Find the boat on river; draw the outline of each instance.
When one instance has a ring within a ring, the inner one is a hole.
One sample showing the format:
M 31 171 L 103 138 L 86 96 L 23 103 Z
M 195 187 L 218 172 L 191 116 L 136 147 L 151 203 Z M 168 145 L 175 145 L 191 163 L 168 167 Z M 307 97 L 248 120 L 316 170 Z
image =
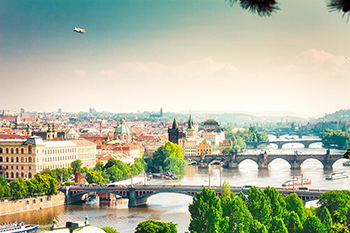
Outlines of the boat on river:
M 326 176 L 326 180 L 334 180 L 348 178 L 348 174 L 346 172 L 342 171 L 343 172 L 335 172 L 331 174 L 327 177 Z
M 293 182 L 294 184 L 294 186 L 309 185 L 311 185 L 311 180 L 307 178 L 303 178 L 302 180 L 299 178 L 294 178 L 294 181 L 293 179 L 289 179 L 282 183 L 282 187 L 288 187 L 293 186 Z
M 13 223 L 4 223 L 0 225 L 0 232 L 13 233 L 27 233 L 38 232 L 38 229 L 39 225 L 31 224 L 26 224 L 23 222 L 17 222 Z
M 97 205 L 98 207 L 100 199 L 100 197 L 96 194 L 92 194 L 94 195 L 90 195 L 86 201 L 85 204 L 89 206 L 95 206 Z
M 344 167 L 345 166 L 350 166 L 350 160 L 347 161 L 342 163 Z

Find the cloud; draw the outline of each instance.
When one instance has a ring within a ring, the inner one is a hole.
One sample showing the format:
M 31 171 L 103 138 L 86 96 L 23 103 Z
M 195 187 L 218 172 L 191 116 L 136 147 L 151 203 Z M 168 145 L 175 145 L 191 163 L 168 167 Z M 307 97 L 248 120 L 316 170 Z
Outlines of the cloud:
M 86 77 L 87 74 L 85 70 L 76 70 L 73 72 L 76 76 L 81 77 Z

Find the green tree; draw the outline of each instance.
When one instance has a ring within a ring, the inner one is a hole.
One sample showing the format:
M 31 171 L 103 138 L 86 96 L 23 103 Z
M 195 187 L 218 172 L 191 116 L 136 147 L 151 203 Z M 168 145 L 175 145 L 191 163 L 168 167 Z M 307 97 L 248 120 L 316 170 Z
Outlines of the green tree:
M 261 223 L 257 220 L 253 220 L 253 221 L 250 227 L 250 231 L 248 232 L 253 233 L 268 233 L 268 232 L 264 224 Z
M 30 180 L 26 180 L 25 182 L 27 186 L 28 190 L 28 194 L 32 195 L 36 192 L 37 188 L 37 186 Z
M 289 212 L 293 211 L 298 215 L 301 222 L 302 224 L 305 220 L 305 215 L 304 208 L 302 200 L 298 197 L 296 193 L 292 193 L 292 194 L 285 196 L 283 198 L 286 203 L 286 210 Z
M 304 228 L 303 232 L 306 233 L 326 233 L 327 231 L 325 227 L 321 222 L 319 218 L 315 216 L 311 216 L 307 217 L 304 223 Z
M 327 207 L 324 206 L 319 208 L 322 208 L 317 212 L 317 216 L 321 221 L 324 225 L 327 231 L 328 231 L 333 224 L 332 218 L 329 211 L 328 211 Z
M 3 185 L 4 186 L 8 184 L 6 180 L 3 176 L 0 176 L 0 185 Z
M 73 160 L 75 161 L 71 162 L 71 167 L 73 171 L 74 175 L 75 173 L 76 172 L 80 172 L 82 168 L 82 164 L 83 165 L 81 160 L 80 159 L 76 159 L 78 160 Z
M 115 165 L 113 165 L 113 166 L 109 168 L 106 170 L 106 174 L 110 175 L 109 176 L 109 179 L 113 182 L 119 181 L 123 179 L 123 174 L 121 170 Z
M 102 161 L 98 161 L 95 166 L 94 169 L 94 170 L 99 171 L 101 172 L 103 169 L 104 165 Z
M 100 171 L 89 170 L 87 173 L 85 178 L 87 182 L 91 184 L 92 183 L 101 184 L 101 185 L 105 183 L 106 181 L 106 180 L 102 175 Z
M 51 195 L 56 195 L 58 193 L 57 190 L 58 181 L 55 179 L 51 177 L 50 176 L 49 181 L 50 186 L 46 194 Z
M 170 156 L 177 157 L 177 158 L 181 158 L 183 159 L 184 157 L 182 152 L 182 148 L 178 145 L 169 141 L 168 140 L 165 144 L 165 147 L 168 151 Z
M 234 150 L 232 148 L 228 147 L 226 148 L 222 151 L 223 156 L 224 155 L 229 155 L 234 153 Z
M 193 198 L 192 203 L 189 204 L 190 219 L 189 232 L 193 233 L 197 232 L 206 233 L 218 233 L 225 232 L 228 227 L 228 222 L 230 218 L 226 217 L 221 216 L 223 215 L 220 198 L 216 195 L 215 191 L 207 188 L 203 188 L 202 193 L 197 193 Z
M 298 215 L 293 211 L 291 211 L 288 218 L 287 223 L 287 229 L 289 233 L 301 233 L 303 229 L 303 227 L 301 223 Z
M 277 217 L 273 217 L 271 224 L 271 226 L 269 230 L 270 233 L 288 233 L 288 231 L 282 219 Z
M 250 231 L 250 227 L 253 221 L 253 217 L 249 211 L 247 206 L 244 201 L 233 193 L 229 193 L 230 196 L 222 198 L 223 217 L 228 217 L 229 219 L 229 226 L 226 232 L 243 233 L 247 233 Z
M 258 220 L 261 223 L 265 225 L 269 222 L 271 217 L 270 214 L 271 212 L 270 201 L 269 197 L 265 194 L 263 190 L 254 186 L 248 190 L 247 204 L 248 208 L 254 219 Z
M 103 230 L 107 233 L 120 233 L 114 228 L 109 226 L 105 226 L 101 228 Z
M 347 227 L 339 223 L 334 224 L 331 228 L 330 228 L 328 232 L 331 233 L 350 233 Z
M 148 220 L 141 222 L 137 225 L 135 233 L 176 233 L 178 232 L 176 227 L 177 225 L 177 224 L 170 222 L 162 222 L 151 219 L 149 220 Z
M 229 183 L 229 180 L 228 182 L 225 178 L 221 189 L 221 195 L 220 197 L 222 202 L 225 199 L 229 198 L 229 196 L 230 198 L 232 193 L 231 191 L 231 187 Z
M 320 212 L 324 206 L 325 207 L 326 207 L 333 218 L 333 222 L 335 222 L 334 215 L 337 210 L 340 214 L 345 215 L 347 214 L 350 207 L 350 191 L 348 190 L 333 190 L 328 192 L 327 192 L 322 195 L 320 195 L 319 199 L 320 200 L 316 203 L 320 205 L 318 212 Z
M 164 162 L 165 171 L 166 170 L 171 171 L 177 174 L 183 174 L 187 165 L 186 161 L 182 158 L 177 157 L 173 156 L 169 156 Z
M 11 193 L 12 197 L 17 198 L 22 198 L 22 197 L 27 195 L 28 193 L 28 189 L 26 184 L 21 177 L 19 178 L 14 180 L 10 182 Z
M 264 193 L 268 196 L 270 200 L 271 212 L 271 217 L 277 217 L 283 219 L 285 219 L 284 218 L 286 214 L 286 204 L 282 197 L 276 189 L 268 186 L 268 187 L 264 189 Z

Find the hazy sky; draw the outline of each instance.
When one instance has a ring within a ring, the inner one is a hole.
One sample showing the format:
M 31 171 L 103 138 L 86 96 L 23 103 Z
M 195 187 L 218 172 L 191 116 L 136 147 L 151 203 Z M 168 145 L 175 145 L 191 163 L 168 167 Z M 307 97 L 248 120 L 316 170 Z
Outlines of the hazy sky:
M 349 88 L 350 84 L 350 26 L 338 11 L 329 13 L 324 0 L 280 0 L 281 11 L 271 17 L 263 18 L 242 10 L 237 4 L 231 7 L 223 0 L 59 0 L 1 0 L 0 8 L 0 108 L 18 111 L 22 107 L 29 111 L 57 111 L 58 107 L 65 111 L 88 111 L 89 106 L 99 111 L 121 112 L 154 111 L 162 107 L 164 111 L 178 112 L 186 110 L 243 111 L 247 112 L 264 111 L 292 111 L 304 115 L 320 116 L 337 110 L 350 108 Z M 86 29 L 86 34 L 73 33 L 74 26 Z

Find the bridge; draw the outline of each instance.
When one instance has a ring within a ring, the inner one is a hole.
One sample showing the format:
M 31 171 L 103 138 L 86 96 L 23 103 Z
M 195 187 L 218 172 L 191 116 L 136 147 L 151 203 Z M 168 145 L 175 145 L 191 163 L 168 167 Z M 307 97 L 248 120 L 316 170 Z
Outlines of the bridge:
M 311 139 L 309 140 L 292 140 L 278 141 L 260 142 L 246 142 L 246 145 L 253 146 L 254 148 L 258 148 L 258 146 L 265 144 L 269 145 L 270 144 L 276 144 L 278 147 L 278 149 L 282 149 L 283 145 L 293 143 L 298 143 L 303 144 L 305 148 L 309 148 L 310 145 L 315 143 L 319 143 L 323 141 L 320 139 Z
M 303 162 L 308 159 L 315 159 L 321 162 L 323 165 L 324 170 L 333 170 L 333 164 L 338 160 L 343 158 L 343 154 L 331 154 L 329 150 L 324 154 L 301 154 L 296 152 L 293 154 L 274 154 L 260 153 L 252 154 L 241 153 L 229 155 L 206 155 L 184 156 L 187 160 L 197 164 L 203 168 L 208 167 L 212 164 L 217 163 L 223 164 L 223 167 L 235 169 L 239 169 L 239 164 L 246 160 L 252 160 L 258 164 L 258 169 L 268 169 L 271 162 L 272 162 L 276 159 L 282 159 L 286 161 L 290 164 L 292 170 L 300 170 Z
M 66 196 L 66 204 L 72 204 L 81 201 L 84 194 L 99 192 L 111 193 L 120 196 L 129 200 L 128 207 L 135 207 L 148 206 L 148 197 L 161 193 L 177 193 L 192 196 L 196 195 L 197 192 L 202 192 L 203 186 L 193 186 L 171 185 L 147 185 L 135 185 L 137 186 L 121 187 L 115 187 L 101 186 L 89 187 L 79 186 L 63 187 L 58 190 L 62 191 Z M 304 201 L 304 203 L 308 201 L 317 200 L 321 194 L 323 194 L 330 190 L 320 190 L 298 191 L 293 191 L 293 189 L 283 188 L 276 188 L 282 196 L 290 194 L 294 192 Z M 231 187 L 231 191 L 237 194 L 242 191 L 246 195 L 248 190 L 240 187 Z M 218 197 L 221 195 L 221 186 L 212 186 L 211 189 L 214 190 Z

